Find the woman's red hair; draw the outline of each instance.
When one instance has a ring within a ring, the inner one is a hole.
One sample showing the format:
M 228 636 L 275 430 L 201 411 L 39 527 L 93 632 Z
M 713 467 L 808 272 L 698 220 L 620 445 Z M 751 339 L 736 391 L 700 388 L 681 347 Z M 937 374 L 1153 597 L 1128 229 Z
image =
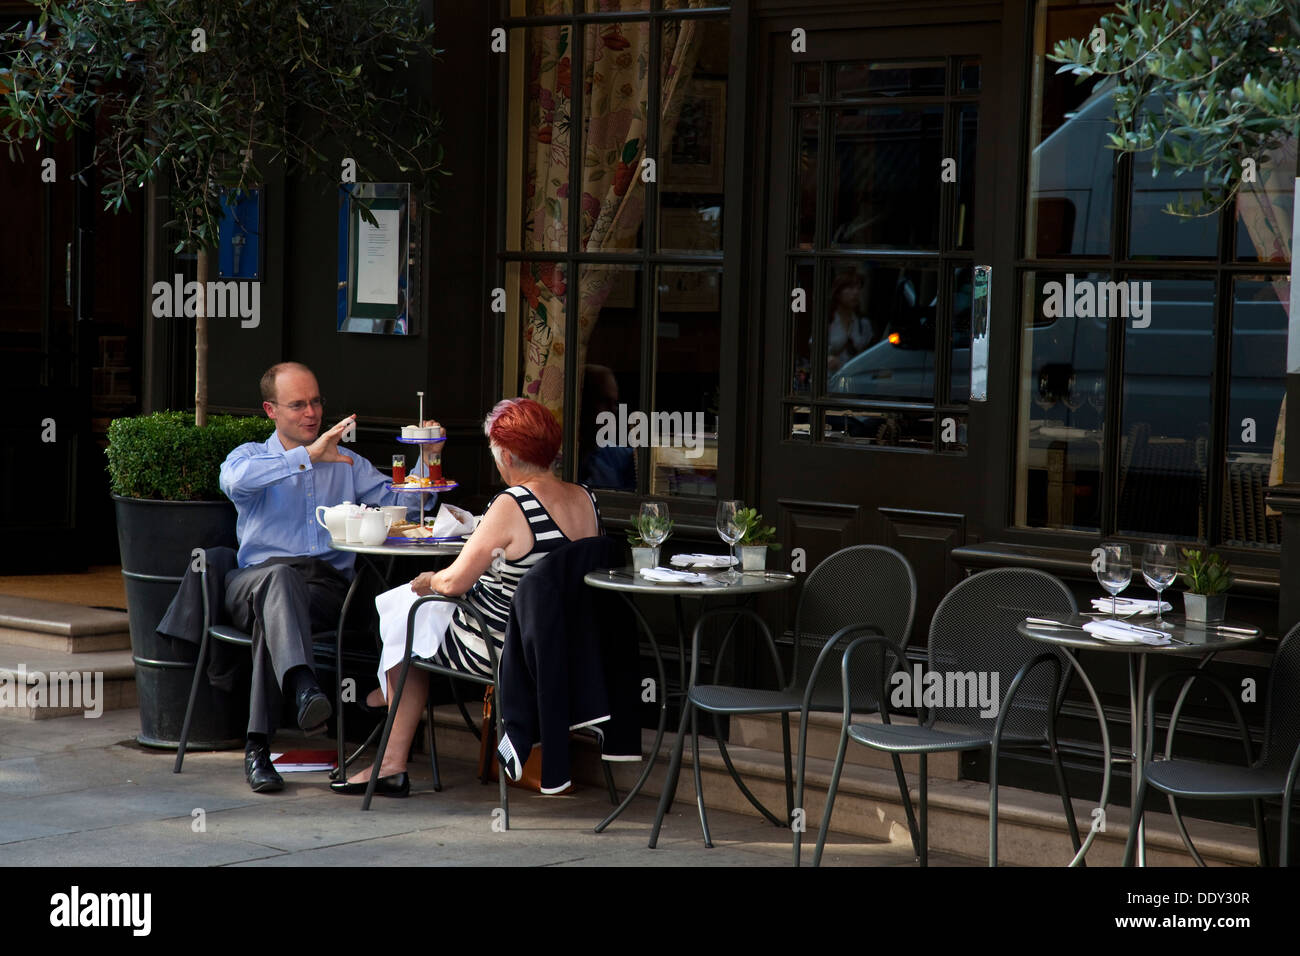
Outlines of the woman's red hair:
M 560 452 L 562 441 L 561 428 L 554 415 L 541 404 L 530 398 L 506 399 L 496 405 L 486 417 L 484 428 L 491 444 L 508 451 L 517 459 L 542 469 L 549 469 Z

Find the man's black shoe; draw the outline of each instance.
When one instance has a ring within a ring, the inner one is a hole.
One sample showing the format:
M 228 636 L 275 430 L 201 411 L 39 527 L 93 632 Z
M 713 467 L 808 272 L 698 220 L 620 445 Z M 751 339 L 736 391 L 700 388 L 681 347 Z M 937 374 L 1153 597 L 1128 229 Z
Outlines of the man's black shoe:
M 297 715 L 297 722 L 300 728 L 309 735 L 325 732 L 327 722 L 332 713 L 332 708 L 328 699 L 318 686 L 310 683 L 298 690 L 295 700 Z
M 245 762 L 245 770 L 246 778 L 252 790 L 258 793 L 283 791 L 284 785 L 283 778 L 274 768 L 271 762 L 269 749 L 266 745 L 250 744 L 246 747 Z

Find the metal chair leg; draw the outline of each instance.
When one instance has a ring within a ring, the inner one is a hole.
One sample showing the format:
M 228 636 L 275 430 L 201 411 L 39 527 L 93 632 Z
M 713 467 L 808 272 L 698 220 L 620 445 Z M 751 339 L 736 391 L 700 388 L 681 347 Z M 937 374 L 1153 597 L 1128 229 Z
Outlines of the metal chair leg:
M 789 712 L 781 712 L 781 718 L 783 733 L 784 755 L 784 766 L 785 774 L 787 811 L 786 816 L 787 821 L 792 817 L 794 806 L 793 779 Z M 787 825 L 780 823 L 776 824 L 781 827 Z
M 1060 756 L 1059 748 L 1053 747 L 1052 752 L 1053 763 L 1059 789 L 1074 850 L 1076 854 L 1081 850 L 1082 842 L 1075 817 L 1062 762 Z M 1080 867 L 1086 867 L 1086 861 L 1080 861 Z
M 500 805 L 503 812 L 503 824 L 506 831 L 510 830 L 510 821 L 506 773 L 502 767 L 498 767 L 498 785 Z M 495 729 L 498 740 L 504 739 L 504 732 L 496 692 L 492 697 L 492 724 Z M 488 758 L 489 766 L 493 755 L 489 752 Z
M 398 711 L 410 663 L 409 657 L 403 664 L 388 709 L 381 738 L 371 770 L 370 776 L 360 810 L 368 811 L 379 779 L 382 757 L 385 753 L 397 711 Z
M 814 856 L 813 866 L 819 868 L 830 823 L 833 808 L 847 747 L 847 724 L 843 724 L 832 775 L 826 798 Z M 908 794 L 904 791 L 904 802 L 908 804 Z M 798 848 L 796 844 L 796 867 L 798 864 Z M 804 751 L 801 745 L 801 759 Z
M 210 638 L 207 627 L 205 626 L 195 664 L 195 671 L 178 746 L 177 756 L 174 765 L 173 772 L 177 774 L 182 773 L 182 765 L 186 751 L 193 713 L 200 684 L 202 680 Z
M 991 749 L 990 760 L 989 805 L 989 867 L 997 868 L 998 850 L 998 765 L 999 752 L 996 742 Z
M 1252 802 L 1257 840 L 1260 856 L 1260 867 L 1266 867 L 1270 865 L 1270 857 L 1265 820 L 1263 801 L 1257 799 Z
M 919 756 L 919 826 L 921 845 L 920 849 L 919 866 L 928 867 L 928 756 L 922 752 Z M 905 793 L 905 800 L 911 799 Z
M 713 848 L 703 797 L 698 734 L 698 709 L 691 706 L 691 731 L 693 755 L 693 768 L 697 806 L 706 848 Z
M 689 700 L 684 700 L 676 740 L 671 753 L 663 790 L 657 810 L 648 846 L 652 849 L 656 848 L 664 817 L 670 804 L 677 785 L 683 753 L 686 729 L 691 707 Z
M 430 695 L 426 707 L 426 739 L 430 755 L 433 784 L 433 790 L 441 793 L 442 787 L 440 777 L 436 744 L 436 737 L 434 725 L 434 712 L 432 700 L 432 695 Z
M 612 805 L 617 806 L 619 802 L 618 793 L 608 761 L 601 759 L 601 763 L 605 781 Z
M 769 821 L 778 827 L 784 828 L 786 824 L 781 821 L 758 800 L 746 786 L 731 760 L 725 742 L 721 736 L 717 713 L 713 713 L 714 730 L 715 736 L 724 764 L 736 785 L 751 804 Z M 792 797 L 787 798 L 792 804 Z M 787 773 L 789 767 L 787 763 Z
M 1133 865 L 1133 858 L 1143 817 L 1143 805 L 1146 795 L 1148 785 L 1144 773 L 1131 808 L 1131 816 L 1129 832 L 1126 843 L 1122 866 L 1128 867 Z
M 913 845 L 914 857 L 919 861 L 921 854 L 921 838 L 916 817 L 910 799 L 910 793 L 902 766 L 900 755 L 891 753 L 891 759 L 902 798 L 910 837 Z

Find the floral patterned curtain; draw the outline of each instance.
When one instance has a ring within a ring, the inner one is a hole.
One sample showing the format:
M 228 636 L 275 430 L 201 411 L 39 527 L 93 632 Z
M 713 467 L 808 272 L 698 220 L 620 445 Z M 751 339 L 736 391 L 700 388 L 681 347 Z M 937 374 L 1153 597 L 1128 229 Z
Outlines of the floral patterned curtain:
M 644 216 L 644 185 L 641 175 L 648 121 L 650 25 L 644 21 L 586 25 L 583 83 L 584 117 L 576 127 L 570 95 L 572 70 L 570 25 L 535 28 L 531 35 L 525 195 L 524 252 L 562 252 L 567 250 L 570 148 L 582 148 L 580 252 L 608 252 L 634 248 Z M 523 263 L 520 290 L 525 301 L 523 394 L 540 400 L 563 422 L 564 404 L 564 351 L 571 344 L 579 349 L 577 368 L 583 368 L 588 340 L 614 281 L 614 269 L 597 265 L 584 265 L 578 277 L 570 276 L 554 263 Z M 699 27 L 694 21 L 669 21 L 665 25 L 661 39 L 660 143 L 671 143 L 699 50 Z M 565 295 L 576 277 L 578 288 L 578 332 L 574 342 L 566 331 Z M 619 9 L 618 0 L 605 0 L 601 9 Z M 704 6 L 707 0 L 690 0 L 689 7 Z

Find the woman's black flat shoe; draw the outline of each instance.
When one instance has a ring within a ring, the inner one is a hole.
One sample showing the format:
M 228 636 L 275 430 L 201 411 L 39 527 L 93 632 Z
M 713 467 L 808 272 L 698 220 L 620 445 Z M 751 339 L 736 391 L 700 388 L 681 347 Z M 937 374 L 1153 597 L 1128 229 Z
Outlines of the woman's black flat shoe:
M 407 772 L 403 772 L 396 774 L 379 778 L 376 783 L 375 794 L 388 797 L 403 798 L 409 796 L 410 790 L 409 776 Z M 333 792 L 346 795 L 364 795 L 367 787 L 367 782 L 351 783 L 344 780 L 331 782 L 330 787 Z

